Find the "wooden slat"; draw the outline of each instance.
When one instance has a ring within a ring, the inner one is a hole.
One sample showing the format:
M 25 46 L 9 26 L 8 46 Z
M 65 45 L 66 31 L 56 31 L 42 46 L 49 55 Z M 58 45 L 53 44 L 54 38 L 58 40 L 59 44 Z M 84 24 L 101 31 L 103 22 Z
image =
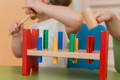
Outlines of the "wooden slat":
M 100 60 L 100 56 L 99 52 L 96 51 L 95 53 L 95 51 L 91 54 L 89 54 L 84 51 L 80 51 L 72 53 L 73 52 L 68 52 L 68 50 L 56 52 L 50 51 L 52 50 L 45 51 L 31 50 L 26 51 L 28 52 L 27 55 L 30 56 L 40 56 L 53 57 L 57 57 L 70 58 L 74 58 L 87 59 L 91 59 Z

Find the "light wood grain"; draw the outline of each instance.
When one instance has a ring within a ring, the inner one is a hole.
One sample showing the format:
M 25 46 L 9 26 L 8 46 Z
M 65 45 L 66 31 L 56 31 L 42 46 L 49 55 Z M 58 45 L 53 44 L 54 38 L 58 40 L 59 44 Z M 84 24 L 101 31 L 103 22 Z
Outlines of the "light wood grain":
M 70 58 L 74 58 L 87 59 L 91 59 L 100 60 L 100 56 L 99 52 L 96 51 L 91 54 L 89 54 L 84 51 L 80 51 L 72 53 L 73 52 L 68 52 L 68 50 L 61 51 L 57 52 L 54 52 L 50 50 L 46 51 L 47 50 L 43 51 L 33 50 L 28 50 L 27 53 L 28 51 L 27 55 L 30 56 L 40 56 L 53 57 L 57 57 Z

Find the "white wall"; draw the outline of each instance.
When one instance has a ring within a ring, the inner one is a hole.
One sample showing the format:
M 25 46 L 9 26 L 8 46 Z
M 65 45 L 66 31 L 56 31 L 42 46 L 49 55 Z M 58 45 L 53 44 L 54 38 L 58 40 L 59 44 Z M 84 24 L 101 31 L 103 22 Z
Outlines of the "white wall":
M 73 0 L 73 7 L 76 11 L 80 11 L 81 10 L 80 6 L 81 0 Z

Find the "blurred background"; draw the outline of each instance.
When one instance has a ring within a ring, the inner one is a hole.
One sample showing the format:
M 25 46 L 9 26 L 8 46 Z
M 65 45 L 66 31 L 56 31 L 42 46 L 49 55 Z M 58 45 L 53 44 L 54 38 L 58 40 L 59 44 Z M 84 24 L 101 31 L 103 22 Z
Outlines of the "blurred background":
M 1 9 L 0 18 L 0 29 L 1 27 L 0 32 L 0 38 L 1 36 L 0 41 L 0 65 L 21 65 L 21 59 L 17 59 L 13 54 L 11 50 L 11 36 L 7 36 L 9 35 L 9 26 L 14 23 L 15 23 L 16 20 L 20 20 L 25 16 L 24 11 L 22 8 L 25 2 L 25 0 L 0 0 L 0 11 Z M 29 26 L 32 22 L 33 21 L 28 21 L 25 25 L 25 26 Z
M 22 9 L 23 4 L 24 6 L 25 0 L 0 0 L 0 11 L 1 9 L 0 18 L 0 38 L 1 36 L 0 41 L 0 65 L 21 65 L 21 59 L 19 59 L 15 58 L 11 50 L 11 44 L 10 46 L 11 37 L 7 35 L 9 34 L 8 28 L 9 30 L 9 25 L 14 23 L 17 20 L 19 20 L 25 16 L 23 15 L 25 15 L 23 10 Z M 85 8 L 89 6 L 92 8 L 93 8 L 94 11 L 102 9 L 110 9 L 114 11 L 119 13 L 120 11 L 120 0 L 73 0 L 73 2 L 70 7 L 75 9 L 76 11 L 80 11 Z M 112 38 L 110 37 L 109 54 L 109 66 L 113 67 L 114 66 L 113 49 L 112 42 Z M 31 20 L 24 25 L 29 26 L 32 22 Z
M 0 65 L 19 65 L 21 62 L 22 61 L 14 57 L 14 55 L 12 54 L 10 42 L 11 41 L 11 37 L 9 35 L 8 37 L 9 31 L 8 32 L 9 28 L 9 25 L 13 24 L 16 20 L 21 18 L 24 14 L 23 15 L 23 10 L 21 8 L 24 3 L 24 0 L 0 0 L 0 11 L 1 9 L 0 18 L 0 29 L 1 27 L 0 32 L 0 38 L 1 36 L 0 41 Z

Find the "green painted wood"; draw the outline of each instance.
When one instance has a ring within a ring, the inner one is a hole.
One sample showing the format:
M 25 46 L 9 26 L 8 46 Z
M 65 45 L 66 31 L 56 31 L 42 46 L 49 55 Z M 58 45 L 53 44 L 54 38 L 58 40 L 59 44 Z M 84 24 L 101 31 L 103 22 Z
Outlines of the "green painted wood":
M 43 30 L 43 49 L 45 49 L 45 30 Z
M 40 68 L 39 72 L 31 72 L 33 73 L 29 76 L 22 76 L 21 73 L 21 67 L 4 66 L 0 66 L 0 80 L 98 80 L 98 71 L 92 71 L 84 69 L 75 69 L 59 68 Z M 112 72 L 110 71 L 108 72 L 108 76 L 107 80 L 120 80 L 120 74 L 116 72 Z
M 114 51 L 114 56 L 115 66 L 116 70 L 120 73 L 120 40 L 113 39 L 113 43 Z
M 48 30 L 45 30 L 45 49 L 48 49 Z
M 43 30 L 43 47 L 44 49 L 48 49 L 48 30 Z
M 70 38 L 69 49 L 70 52 L 74 52 L 75 50 L 75 34 L 70 34 Z
M 75 34 L 70 34 L 70 38 L 69 49 L 70 52 L 74 52 L 75 50 Z M 70 58 L 72 59 L 69 59 L 69 61 L 73 61 L 75 59 Z

